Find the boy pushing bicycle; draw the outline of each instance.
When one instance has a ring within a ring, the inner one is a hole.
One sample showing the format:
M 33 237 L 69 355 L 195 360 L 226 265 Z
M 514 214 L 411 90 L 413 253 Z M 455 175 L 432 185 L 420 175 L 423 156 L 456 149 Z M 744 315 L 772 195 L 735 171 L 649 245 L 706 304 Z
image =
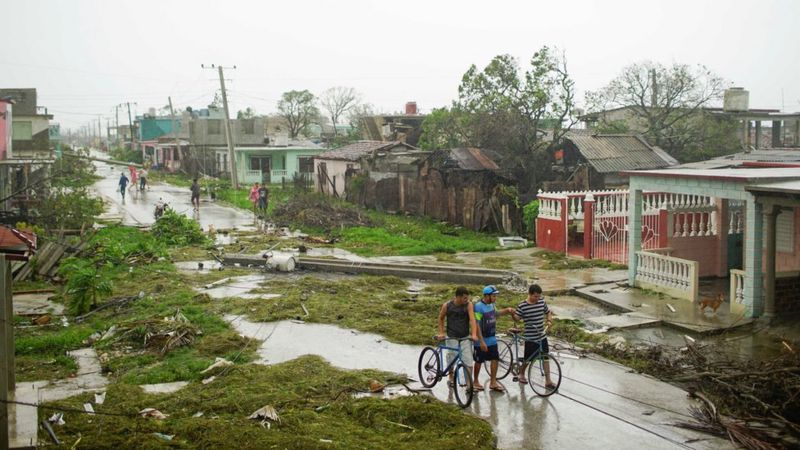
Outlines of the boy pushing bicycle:
M 468 290 L 463 286 L 456 289 L 454 299 L 444 303 L 440 309 L 438 320 L 438 332 L 437 339 L 441 340 L 446 339 L 445 346 L 454 347 L 460 348 L 461 358 L 468 370 L 472 372 L 473 362 L 473 342 L 477 341 L 477 329 L 473 306 L 469 299 L 470 295 Z M 457 356 L 454 352 L 448 352 L 447 358 L 448 364 Z M 448 385 L 453 386 L 453 374 L 450 372 Z M 445 332 L 445 319 L 446 321 L 446 335 Z M 473 341 L 464 339 L 468 337 Z
M 524 327 L 523 338 L 525 342 L 524 351 L 524 361 L 519 372 L 519 383 L 525 383 L 529 382 L 525 377 L 529 359 L 539 351 L 543 355 L 549 355 L 549 345 L 546 333 L 552 324 L 552 312 L 548 307 L 544 300 L 541 287 L 535 283 L 529 286 L 529 294 L 527 299 L 519 304 L 513 314 L 515 320 L 524 320 Z M 545 374 L 545 386 L 549 389 L 557 388 L 550 378 L 550 364 L 546 358 L 543 363 Z

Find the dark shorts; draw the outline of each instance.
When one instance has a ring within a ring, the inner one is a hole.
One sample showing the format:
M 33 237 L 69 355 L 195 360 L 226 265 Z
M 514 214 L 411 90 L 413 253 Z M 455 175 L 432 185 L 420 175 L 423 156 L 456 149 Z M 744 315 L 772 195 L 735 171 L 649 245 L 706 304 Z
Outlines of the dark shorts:
M 498 360 L 499 358 L 498 348 L 497 343 L 493 345 L 488 345 L 486 351 L 481 350 L 480 346 L 475 346 L 475 354 L 474 358 L 475 362 L 480 363 L 493 360 Z
M 524 359 L 527 360 L 533 355 L 540 351 L 540 347 L 539 342 L 535 341 L 525 341 L 524 352 Z M 544 338 L 541 342 L 541 353 L 545 355 L 549 354 L 549 346 L 548 339 Z
M 192 194 L 191 196 L 191 200 L 199 199 L 200 197 L 200 195 L 198 194 Z

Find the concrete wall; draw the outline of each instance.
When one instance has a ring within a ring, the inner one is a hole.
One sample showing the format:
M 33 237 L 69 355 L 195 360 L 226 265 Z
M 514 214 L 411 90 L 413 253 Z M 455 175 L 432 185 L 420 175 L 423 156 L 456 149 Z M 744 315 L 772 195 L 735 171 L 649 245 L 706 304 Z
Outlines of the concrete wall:
M 13 142 L 13 156 L 17 158 L 46 157 L 50 157 L 50 139 L 49 120 L 51 116 L 43 115 L 24 116 L 15 114 L 12 123 L 12 128 L 21 126 L 27 129 L 27 124 L 30 124 L 30 136 L 12 136 Z
M 12 105 L 4 102 L 0 101 L 0 160 L 6 159 L 6 154 L 11 147 L 12 142 L 11 139 L 11 133 Z
M 312 157 L 325 150 L 323 149 L 287 148 L 274 150 L 273 149 L 265 150 L 237 150 L 236 154 L 237 160 L 237 168 L 240 174 L 239 179 L 243 182 L 251 183 L 263 181 L 261 176 L 248 176 L 247 170 L 258 170 L 251 167 L 251 157 L 267 157 L 271 158 L 271 170 L 285 170 L 287 174 L 283 177 L 271 176 L 271 183 L 278 183 L 292 180 L 295 175 L 299 173 L 299 159 L 302 157 Z M 337 186 L 337 192 L 342 193 Z
M 565 252 L 566 230 L 564 223 L 560 220 L 538 217 L 536 224 L 536 247 L 558 252 Z
M 720 261 L 718 255 L 720 247 L 720 235 L 713 236 L 679 237 L 674 237 L 670 238 L 668 247 L 673 249 L 671 256 L 696 261 L 699 263 L 699 277 L 714 276 L 725 276 L 725 269 L 720 267 Z
M 189 125 L 190 135 L 190 141 L 193 146 L 226 146 L 225 128 L 224 119 L 216 119 L 198 118 L 192 120 Z M 254 119 L 248 119 L 253 121 L 253 126 L 248 130 L 245 129 L 243 122 L 237 119 L 231 120 L 231 128 L 234 140 L 234 145 L 264 145 L 264 131 L 265 127 L 264 122 L 265 118 L 256 118 Z M 219 130 L 217 134 L 210 132 Z
M 331 160 L 315 159 L 314 163 L 315 183 L 315 191 L 324 193 L 328 195 L 333 195 L 333 189 L 330 182 L 334 183 L 336 192 L 340 196 L 344 196 L 345 188 L 345 175 L 349 164 L 356 170 L 360 170 L 360 165 L 358 162 L 342 160 Z M 320 164 L 325 164 L 329 180 L 325 179 L 320 176 Z

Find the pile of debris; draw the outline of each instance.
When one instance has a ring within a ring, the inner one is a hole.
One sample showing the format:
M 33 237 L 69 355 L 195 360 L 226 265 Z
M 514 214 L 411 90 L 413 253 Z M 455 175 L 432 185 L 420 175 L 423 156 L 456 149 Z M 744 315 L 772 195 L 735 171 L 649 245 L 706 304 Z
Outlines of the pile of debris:
M 700 344 L 687 337 L 686 346 L 680 349 L 654 345 L 630 346 L 610 343 L 595 350 L 601 354 L 623 360 L 635 360 L 643 363 L 644 371 L 667 381 L 681 385 L 694 397 L 702 400 L 702 406 L 690 411 L 696 421 L 682 422 L 675 425 L 706 432 L 728 438 L 733 442 L 746 448 L 764 450 L 769 449 L 800 448 L 800 354 L 797 350 L 797 343 L 782 341 L 783 350 L 779 356 L 767 359 L 762 355 L 747 358 L 734 351 L 727 351 L 722 343 Z
M 327 232 L 340 227 L 369 226 L 374 225 L 372 220 L 356 207 L 332 201 L 328 198 L 313 194 L 305 194 L 291 198 L 285 203 L 278 205 L 273 212 L 273 217 L 276 222 L 294 225 L 303 228 L 312 228 L 321 229 Z
M 71 246 L 65 242 L 57 241 L 51 241 L 44 244 L 28 262 L 23 262 L 15 263 L 12 267 L 14 275 L 13 281 L 24 281 L 31 277 L 48 278 L 52 278 L 56 277 L 59 267 L 59 262 L 64 258 L 71 256 L 79 255 L 83 251 L 89 240 L 85 240 L 76 246 Z

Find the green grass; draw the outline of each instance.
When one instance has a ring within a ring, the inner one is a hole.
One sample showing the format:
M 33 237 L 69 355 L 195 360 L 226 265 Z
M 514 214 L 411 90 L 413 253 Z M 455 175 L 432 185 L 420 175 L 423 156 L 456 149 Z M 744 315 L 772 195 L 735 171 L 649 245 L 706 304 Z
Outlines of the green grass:
M 16 366 L 15 374 L 17 382 L 23 382 L 66 378 L 73 374 L 75 374 L 78 368 L 76 361 L 72 357 L 65 355 L 47 355 L 40 354 L 36 355 L 20 355 L 15 358 Z
M 491 426 L 483 420 L 425 396 L 408 397 L 390 401 L 370 398 L 354 399 L 351 392 L 367 389 L 372 379 L 385 383 L 401 380 L 398 376 L 372 370 L 347 371 L 334 368 L 319 357 L 307 356 L 273 366 L 250 365 L 234 367 L 206 386 L 197 382 L 172 394 L 148 395 L 135 386 L 116 384 L 109 386 L 105 403 L 95 407 L 98 412 L 125 414 L 130 416 L 90 415 L 68 412 L 64 416 L 66 424 L 58 429 L 59 438 L 68 446 L 78 441 L 93 448 L 226 448 L 252 449 L 273 448 L 364 448 L 372 449 L 401 448 L 413 449 L 446 448 L 488 449 L 494 447 Z M 265 405 L 274 406 L 281 420 L 268 428 L 247 416 Z M 92 400 L 90 393 L 72 399 L 46 404 L 41 414 L 47 417 L 61 407 L 81 409 L 84 402 Z M 136 417 L 137 412 L 150 406 L 170 416 L 164 421 Z M 155 432 L 175 436 L 169 445 L 155 436 Z M 48 439 L 42 430 L 41 440 Z M 204 414 L 200 417 L 192 417 L 199 412 Z
M 425 288 L 416 299 L 412 300 L 406 292 L 408 284 L 405 280 L 390 276 L 382 277 L 365 275 L 334 281 L 330 280 L 322 281 L 311 276 L 291 281 L 273 280 L 255 292 L 280 294 L 281 297 L 270 299 L 248 299 L 234 298 L 212 303 L 213 310 L 227 314 L 242 314 L 254 321 L 272 321 L 299 318 L 310 322 L 336 324 L 342 327 L 379 334 L 394 342 L 408 344 L 431 344 L 431 338 L 437 331 L 437 319 L 441 305 L 453 297 L 456 286 L 448 284 L 436 284 Z M 511 295 L 502 295 L 498 300 L 498 307 L 516 306 L 520 299 Z M 479 295 L 482 286 L 468 286 L 476 299 Z M 504 316 L 500 326 L 510 327 L 512 321 Z M 309 310 L 309 316 L 305 316 L 301 303 Z
M 482 259 L 482 266 L 488 268 L 494 269 L 509 270 L 512 268 L 512 262 L 511 258 L 505 257 L 493 256 L 489 256 Z
M 571 258 L 562 253 L 545 250 L 540 250 L 532 253 L 531 256 L 545 260 L 545 263 L 539 268 L 547 270 L 566 270 L 590 268 L 606 268 L 612 270 L 621 270 L 628 269 L 626 265 L 614 263 L 606 260 L 594 259 L 589 260 L 581 259 Z
M 381 226 L 373 227 L 353 227 L 337 233 L 340 240 L 338 246 L 362 256 L 452 254 L 460 252 L 481 252 L 495 250 L 497 241 L 494 236 L 445 225 L 426 218 L 403 216 L 397 216 L 375 212 L 368 213 Z

